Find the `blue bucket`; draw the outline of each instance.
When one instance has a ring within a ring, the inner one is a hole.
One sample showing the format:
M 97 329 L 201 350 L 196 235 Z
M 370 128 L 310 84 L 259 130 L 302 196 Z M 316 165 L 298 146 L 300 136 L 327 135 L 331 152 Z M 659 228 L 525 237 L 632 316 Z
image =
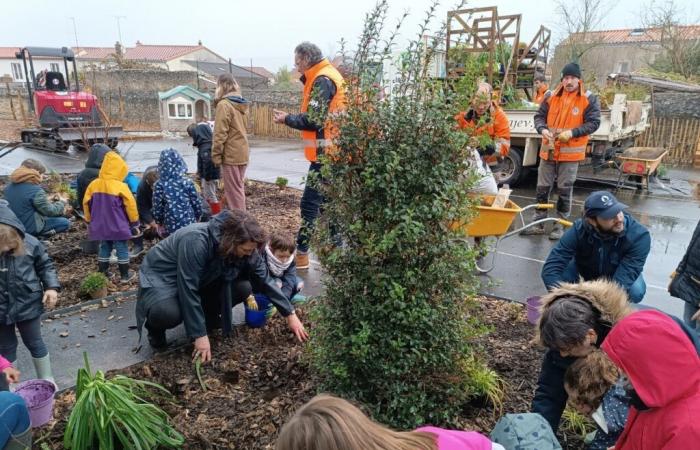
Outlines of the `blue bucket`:
M 266 325 L 267 318 L 266 314 L 270 304 L 270 298 L 263 294 L 253 294 L 258 305 L 258 310 L 256 311 L 249 309 L 247 304 L 245 304 L 245 319 L 248 326 L 252 328 L 260 328 Z

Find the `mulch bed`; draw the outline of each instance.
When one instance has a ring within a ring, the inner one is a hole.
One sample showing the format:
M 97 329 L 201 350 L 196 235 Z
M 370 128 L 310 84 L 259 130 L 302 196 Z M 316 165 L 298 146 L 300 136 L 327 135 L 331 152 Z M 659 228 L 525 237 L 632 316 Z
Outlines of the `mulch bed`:
M 191 360 L 191 346 L 158 355 L 150 361 L 114 372 L 159 383 L 175 394 L 170 401 L 162 398 L 153 400 L 171 415 L 176 426 L 186 437 L 185 449 L 272 449 L 280 428 L 295 410 L 316 394 L 318 385 L 303 358 L 303 346 L 296 342 L 281 317 L 275 315 L 264 329 L 239 328 L 231 337 L 212 336 L 214 362 L 204 367 L 204 378 L 209 390 L 203 392 L 197 380 Z M 494 330 L 475 343 L 482 346 L 490 366 L 500 374 L 508 386 L 502 413 L 528 411 L 534 390 L 543 352 L 531 346 L 532 328 L 525 320 L 525 311 L 523 305 L 487 298 L 478 298 L 480 318 Z M 87 235 L 86 224 L 77 221 L 70 231 L 52 238 L 47 248 L 57 266 L 63 287 L 59 307 L 75 304 L 88 300 L 78 292 L 81 281 L 88 273 L 96 269 L 96 256 L 82 254 L 80 243 Z M 279 190 L 275 185 L 251 181 L 246 184 L 247 208 L 268 232 L 294 233 L 299 225 L 299 203 L 301 192 L 294 189 Z M 35 449 L 46 443 L 50 449 L 63 449 L 62 437 L 75 397 L 71 390 L 57 396 L 53 421 L 35 432 Z M 500 415 L 490 404 L 467 404 L 459 421 L 462 429 L 472 429 L 488 434 Z M 584 448 L 579 437 L 562 433 L 561 441 L 564 448 L 575 449 Z M 127 285 L 116 283 L 111 288 L 111 293 L 137 289 L 135 281 Z M 131 270 L 137 270 L 142 257 L 131 263 Z M 309 323 L 303 308 L 298 312 L 304 323 Z
M 77 219 L 67 232 L 56 235 L 47 241 L 47 249 L 56 266 L 62 287 L 59 299 L 58 307 L 64 307 L 88 301 L 89 297 L 80 292 L 80 286 L 86 275 L 97 270 L 97 256 L 84 254 L 81 248 L 81 241 L 87 238 L 87 224 Z M 295 233 L 300 224 L 299 205 L 302 192 L 296 189 L 288 188 L 281 191 L 276 185 L 248 180 L 246 184 L 246 201 L 248 210 L 260 223 L 268 233 L 276 232 Z M 138 278 L 126 284 L 118 282 L 116 275 L 109 287 L 109 294 L 138 289 Z M 143 255 L 131 261 L 130 267 L 131 271 L 137 271 Z M 144 247 L 148 248 L 155 243 L 146 242 Z M 4 187 L 4 181 L 0 181 L 0 193 Z M 110 269 L 114 273 L 119 272 L 115 266 Z M 66 183 L 70 181 L 69 176 L 64 176 Z M 220 196 L 223 199 L 223 191 Z
M 303 346 L 297 343 L 289 332 L 283 319 L 276 315 L 264 329 L 239 328 L 231 337 L 214 336 L 212 341 L 214 361 L 205 367 L 203 377 L 209 390 L 203 392 L 196 378 L 191 358 L 191 346 L 160 355 L 149 361 L 121 370 L 112 372 L 157 382 L 175 394 L 172 400 L 158 399 L 154 401 L 170 414 L 176 426 L 186 437 L 185 449 L 272 449 L 280 428 L 295 410 L 316 394 L 317 384 L 303 359 Z M 543 352 L 531 347 L 532 326 L 525 321 L 525 310 L 522 305 L 479 297 L 480 313 L 485 324 L 493 328 L 492 334 L 479 339 L 491 366 L 501 375 L 508 385 L 502 412 L 528 412 Z M 48 444 L 51 449 L 62 449 L 62 436 L 75 397 L 71 390 L 57 397 L 53 422 L 36 431 L 35 438 Z M 501 414 L 488 405 L 466 405 L 460 421 L 461 428 L 477 430 L 488 434 Z M 580 438 L 569 434 L 560 436 L 564 449 L 583 449 Z M 300 310 L 300 318 L 307 324 L 308 317 Z

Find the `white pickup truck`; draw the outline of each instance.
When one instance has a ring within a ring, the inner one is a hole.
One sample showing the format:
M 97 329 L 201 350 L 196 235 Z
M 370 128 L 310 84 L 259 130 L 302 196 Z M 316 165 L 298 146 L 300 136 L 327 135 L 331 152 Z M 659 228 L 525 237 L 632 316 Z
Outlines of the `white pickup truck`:
M 621 151 L 634 144 L 634 138 L 643 133 L 649 125 L 649 112 L 652 105 L 638 101 L 627 101 L 625 94 L 616 94 L 610 109 L 601 110 L 601 120 L 600 127 L 590 138 L 587 150 L 587 162 L 595 166 L 601 164 L 613 158 L 616 152 Z M 511 149 L 509 155 L 498 165 L 491 167 L 498 183 L 515 185 L 523 179 L 531 168 L 536 168 L 539 161 L 539 150 L 541 142 L 541 137 L 536 131 L 534 125 L 534 116 L 537 110 L 506 109 L 505 112 L 510 122 L 511 138 Z

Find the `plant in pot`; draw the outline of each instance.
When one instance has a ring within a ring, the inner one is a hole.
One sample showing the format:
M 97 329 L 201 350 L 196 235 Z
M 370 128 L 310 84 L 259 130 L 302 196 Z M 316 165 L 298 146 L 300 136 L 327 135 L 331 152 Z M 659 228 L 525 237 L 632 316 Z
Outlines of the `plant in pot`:
M 284 190 L 288 184 L 288 179 L 284 177 L 277 177 L 275 184 L 278 186 L 279 190 Z
M 100 272 L 92 272 L 83 279 L 80 288 L 80 292 L 89 296 L 94 299 L 105 297 L 108 292 L 108 287 L 109 281 L 106 275 Z
M 120 375 L 107 379 L 102 371 L 91 372 L 87 354 L 83 352 L 85 367 L 79 369 L 75 391 L 76 400 L 67 423 L 63 444 L 66 449 L 76 450 L 125 448 L 130 449 L 180 448 L 184 443 L 184 437 L 174 427 L 167 413 L 147 400 L 155 395 L 170 395 L 169 391 L 157 384 Z

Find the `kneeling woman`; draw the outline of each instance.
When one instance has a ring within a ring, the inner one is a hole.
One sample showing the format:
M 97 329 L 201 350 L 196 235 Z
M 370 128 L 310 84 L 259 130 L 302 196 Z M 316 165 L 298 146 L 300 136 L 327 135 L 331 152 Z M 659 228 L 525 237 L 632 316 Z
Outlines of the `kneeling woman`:
M 139 272 L 140 286 L 136 308 L 137 325 L 140 333 L 144 324 L 148 332 L 149 342 L 154 349 L 167 346 L 165 331 L 183 323 L 188 337 L 194 339 L 194 357 L 200 356 L 204 363 L 212 359 L 208 331 L 221 327 L 226 334 L 231 328 L 231 307 L 245 300 L 253 290 L 266 294 L 284 317 L 292 331 L 300 341 L 306 340 L 308 336 L 292 305 L 269 276 L 266 266 L 256 250 L 265 243 L 265 234 L 254 217 L 240 210 L 227 210 L 214 217 L 207 223 L 196 223 L 179 230 L 150 250 L 144 259 Z

